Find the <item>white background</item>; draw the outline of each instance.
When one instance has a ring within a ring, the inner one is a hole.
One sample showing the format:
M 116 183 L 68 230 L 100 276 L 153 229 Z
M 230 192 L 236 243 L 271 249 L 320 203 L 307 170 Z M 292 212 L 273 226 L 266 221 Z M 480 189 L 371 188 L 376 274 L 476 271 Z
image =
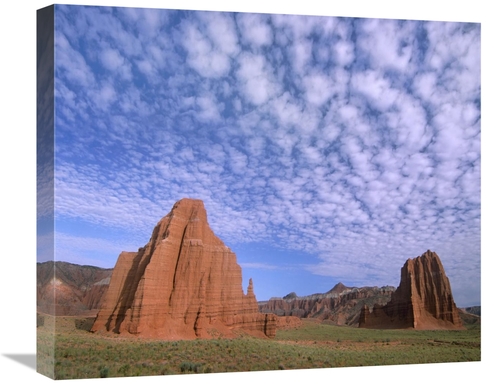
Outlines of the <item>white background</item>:
M 240 380 L 307 382 L 319 380 L 346 380 L 357 382 L 367 380 L 371 383 L 438 381 L 445 380 L 459 383 L 468 381 L 485 382 L 496 362 L 494 351 L 499 340 L 495 322 L 498 317 L 496 283 L 498 225 L 497 221 L 499 189 L 496 184 L 499 178 L 497 148 L 499 124 L 497 114 L 499 101 L 496 96 L 499 84 L 497 72 L 500 68 L 498 57 L 500 32 L 493 1 L 459 1 L 421 0 L 417 2 L 355 0 L 336 2 L 317 0 L 277 2 L 251 0 L 246 5 L 231 1 L 168 1 L 124 1 L 64 2 L 69 4 L 212 10 L 386 18 L 481 22 L 482 28 L 482 283 L 482 362 L 381 367 L 347 368 L 246 373 L 172 376 L 167 378 L 161 377 L 106 379 L 105 383 L 157 383 L 167 381 L 171 383 L 230 383 Z M 44 1 L 17 2 L 12 0 L 4 4 L 0 13 L 1 42 L 0 77 L 1 102 L 0 117 L 0 236 L 1 242 L 0 285 L 0 382 L 38 383 L 51 381 L 35 371 L 36 337 L 35 294 L 36 290 L 36 10 L 52 4 Z M 90 383 L 96 380 L 79 380 Z

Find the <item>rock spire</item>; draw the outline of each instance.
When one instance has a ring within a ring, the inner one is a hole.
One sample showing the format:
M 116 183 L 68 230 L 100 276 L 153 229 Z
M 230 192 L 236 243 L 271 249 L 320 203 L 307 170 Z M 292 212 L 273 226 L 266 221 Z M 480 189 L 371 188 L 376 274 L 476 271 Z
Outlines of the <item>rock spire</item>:
M 154 229 L 149 242 L 136 252 L 121 252 L 113 272 L 107 294 L 91 331 L 109 331 L 122 334 L 131 334 L 164 339 L 184 339 L 234 336 L 239 331 L 261 336 L 274 337 L 276 330 L 276 316 L 259 313 L 251 278 L 245 295 L 243 291 L 241 267 L 237 263 L 236 256 L 213 232 L 209 226 L 204 205 L 201 200 L 183 199 L 175 203 L 169 214 L 160 220 Z
M 450 282 L 446 275 L 442 264 L 437 254 L 429 250 L 420 256 L 412 259 L 408 259 L 402 268 L 400 285 L 392 295 L 391 299 L 385 306 L 375 305 L 371 313 L 366 306 L 361 310 L 359 326 L 365 328 L 402 328 L 425 329 L 464 329 L 457 308 L 453 299 Z

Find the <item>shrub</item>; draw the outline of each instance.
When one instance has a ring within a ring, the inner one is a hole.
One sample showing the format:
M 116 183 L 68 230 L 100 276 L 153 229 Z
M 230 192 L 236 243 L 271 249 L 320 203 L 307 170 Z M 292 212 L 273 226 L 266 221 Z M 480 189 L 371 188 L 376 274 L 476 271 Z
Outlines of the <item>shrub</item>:
M 213 369 L 211 365 L 207 365 L 204 369 L 204 373 L 212 373 L 213 371 Z
M 80 319 L 75 319 L 75 328 L 79 330 L 82 330 L 90 332 L 91 329 L 94 323 L 95 319 L 94 317 L 86 317 L 88 318 Z
M 100 377 L 103 378 L 107 378 L 109 375 L 109 369 L 108 367 L 104 367 L 100 369 Z
M 44 326 L 45 318 L 45 317 L 38 314 L 37 315 L 37 327 L 41 327 Z
M 180 368 L 181 372 L 185 373 L 186 372 L 202 373 L 202 369 L 201 368 L 203 364 L 198 363 L 186 362 L 182 362 Z
M 130 369 L 130 365 L 128 364 L 124 364 L 126 365 L 122 365 L 118 370 L 118 372 L 124 375 L 125 376 L 127 376 Z

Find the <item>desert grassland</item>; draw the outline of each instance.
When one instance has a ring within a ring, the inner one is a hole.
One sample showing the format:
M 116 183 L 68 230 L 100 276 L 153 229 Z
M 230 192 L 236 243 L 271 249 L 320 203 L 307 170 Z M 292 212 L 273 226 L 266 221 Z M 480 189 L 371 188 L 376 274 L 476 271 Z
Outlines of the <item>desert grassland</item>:
M 465 331 L 372 330 L 330 325 L 305 320 L 301 328 L 278 331 L 275 339 L 261 339 L 243 335 L 233 339 L 164 341 L 124 338 L 113 335 L 106 337 L 75 328 L 75 318 L 63 317 L 53 318 L 46 316 L 45 325 L 38 328 L 38 371 L 52 378 L 62 379 L 135 376 L 227 372 L 263 371 L 268 370 L 320 368 L 456 362 L 480 361 L 480 326 L 471 326 Z M 51 331 L 55 320 L 57 331 L 54 341 Z M 52 354 L 52 345 L 56 348 Z

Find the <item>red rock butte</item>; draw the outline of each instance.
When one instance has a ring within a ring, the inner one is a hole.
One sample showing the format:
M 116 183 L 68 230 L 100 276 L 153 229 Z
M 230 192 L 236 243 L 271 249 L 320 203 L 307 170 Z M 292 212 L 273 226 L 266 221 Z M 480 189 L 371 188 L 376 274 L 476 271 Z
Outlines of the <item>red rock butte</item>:
M 400 284 L 386 305 L 375 305 L 371 313 L 366 306 L 362 309 L 360 316 L 359 327 L 366 328 L 407 328 L 424 330 L 445 329 L 465 329 L 459 316 L 459 312 L 453 299 L 450 282 L 446 275 L 442 264 L 437 254 L 429 250 L 422 255 L 413 259 L 408 259 L 401 270 L 401 279 Z
M 121 252 L 111 277 L 109 287 L 92 329 L 93 332 L 109 332 L 170 340 L 221 337 L 232 337 L 241 332 L 263 337 L 274 337 L 276 332 L 276 315 L 259 313 L 251 278 L 245 295 L 243 291 L 241 267 L 237 263 L 236 256 L 213 232 L 208 224 L 206 211 L 202 200 L 182 199 L 175 204 L 169 214 L 160 220 L 154 229 L 149 242 L 136 252 Z

